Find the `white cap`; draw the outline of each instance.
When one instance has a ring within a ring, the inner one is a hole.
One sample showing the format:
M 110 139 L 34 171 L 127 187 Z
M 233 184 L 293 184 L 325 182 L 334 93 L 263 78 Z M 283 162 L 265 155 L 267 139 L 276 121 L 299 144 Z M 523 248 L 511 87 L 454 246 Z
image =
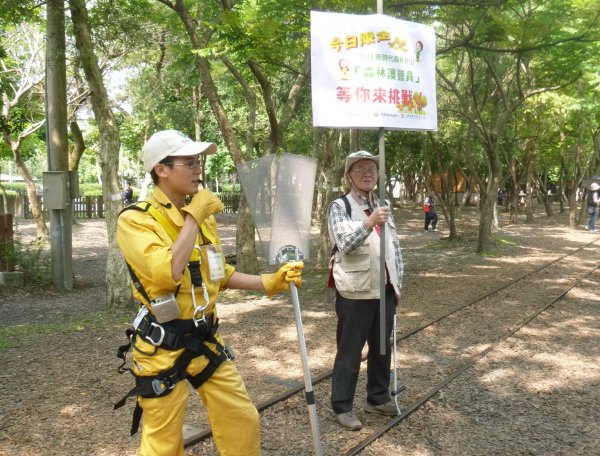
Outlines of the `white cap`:
M 208 155 L 216 152 L 217 148 L 216 144 L 209 142 L 195 142 L 181 132 L 176 130 L 165 130 L 153 134 L 143 147 L 145 172 L 150 172 L 159 162 L 168 157 L 173 156 L 192 156 L 202 154 Z
M 378 170 L 380 167 L 380 163 L 379 156 L 375 156 L 370 153 L 366 151 L 359 151 L 349 154 L 345 163 L 345 174 L 349 171 L 353 164 L 361 160 L 370 160 L 376 163 Z
M 595 182 L 590 185 L 590 189 L 593 191 L 599 190 L 600 189 L 600 185 L 597 183 Z

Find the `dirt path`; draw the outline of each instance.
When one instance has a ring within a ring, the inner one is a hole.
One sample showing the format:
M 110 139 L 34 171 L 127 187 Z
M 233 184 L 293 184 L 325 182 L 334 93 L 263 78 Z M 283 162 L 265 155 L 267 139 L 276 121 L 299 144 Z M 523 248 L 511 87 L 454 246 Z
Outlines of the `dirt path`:
M 0 455 L 136 455 L 139 437 L 129 438 L 131 404 L 115 413 L 111 405 L 131 387 L 131 378 L 116 374 L 115 348 L 124 342 L 123 332 L 132 318 L 131 312 L 109 311 L 104 306 L 106 235 L 103 221 L 85 219 L 74 228 L 74 264 L 77 287 L 72 292 L 58 293 L 49 288 L 0 289 Z M 372 455 L 591 454 L 600 454 L 600 444 L 591 437 L 600 418 L 600 355 L 597 342 L 600 335 L 599 277 L 597 273 L 561 305 L 544 315 L 535 324 L 498 348 L 427 407 L 414 415 L 364 453 Z M 533 225 L 503 226 L 490 255 L 474 255 L 475 211 L 470 209 L 460 224 L 463 241 L 449 244 L 434 233 L 423 234 L 419 209 L 404 208 L 396 212 L 406 265 L 402 307 L 397 311 L 400 334 L 450 307 L 473 298 L 507 280 L 594 239 L 590 232 L 565 228 L 565 216 L 559 215 L 549 219 L 538 213 Z M 226 292 L 222 295 L 220 311 L 222 333 L 238 354 L 237 364 L 254 401 L 259 404 L 302 378 L 291 305 L 286 295 L 270 300 L 253 293 Z M 305 284 L 301 291 L 304 324 L 312 373 L 317 374 L 331 368 L 335 345 L 335 315 L 324 291 L 326 271 L 312 268 L 308 260 Z M 308 419 L 302 408 L 289 407 L 289 417 L 272 419 L 269 412 L 262 416 L 264 455 L 306 454 Z M 187 422 L 202 430 L 207 424 L 200 400 L 191 398 Z M 221 216 L 220 225 L 224 245 L 233 251 L 235 232 L 232 216 Z M 333 434 L 326 446 L 328 454 L 337 454 L 347 438 L 346 431 Z M 211 441 L 188 449 L 186 454 L 215 454 Z M 323 422 L 331 426 L 326 397 L 317 396 Z M 406 376 L 410 376 L 410 361 L 418 353 L 406 349 L 401 362 Z M 17 229 L 24 240 L 32 235 L 33 224 L 21 221 Z M 364 399 L 362 391 L 357 394 L 357 405 Z

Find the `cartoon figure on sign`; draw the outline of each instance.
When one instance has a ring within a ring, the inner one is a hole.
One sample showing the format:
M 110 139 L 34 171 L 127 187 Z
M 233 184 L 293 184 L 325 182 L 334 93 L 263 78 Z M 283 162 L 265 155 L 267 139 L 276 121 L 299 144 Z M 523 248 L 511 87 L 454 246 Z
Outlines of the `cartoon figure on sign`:
M 338 63 L 338 65 L 342 74 L 341 80 L 347 80 L 349 79 L 348 74 L 350 70 L 350 67 L 347 62 L 346 59 L 340 59 Z
M 419 62 L 421 53 L 423 50 L 423 44 L 421 41 L 417 41 L 415 46 L 416 54 L 416 61 Z

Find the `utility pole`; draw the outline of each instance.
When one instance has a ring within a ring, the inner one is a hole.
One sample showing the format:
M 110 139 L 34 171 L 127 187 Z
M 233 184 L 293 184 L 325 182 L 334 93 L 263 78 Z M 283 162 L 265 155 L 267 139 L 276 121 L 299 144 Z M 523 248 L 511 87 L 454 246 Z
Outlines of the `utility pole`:
M 64 0 L 47 0 L 46 86 L 46 135 L 48 170 L 44 173 L 43 194 L 43 201 L 50 218 L 51 264 L 53 285 L 60 290 L 72 290 L 74 282 L 72 263 L 72 187 L 68 164 L 66 77 L 65 38 L 65 19 Z M 77 185 L 75 180 L 73 186 Z

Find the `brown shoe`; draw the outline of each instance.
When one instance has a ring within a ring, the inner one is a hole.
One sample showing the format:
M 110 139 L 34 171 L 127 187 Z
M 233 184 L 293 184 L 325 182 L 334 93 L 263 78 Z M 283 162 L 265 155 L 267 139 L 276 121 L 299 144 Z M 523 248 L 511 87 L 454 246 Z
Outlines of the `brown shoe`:
M 347 413 L 336 414 L 337 418 L 340 424 L 345 428 L 349 430 L 356 431 L 362 429 L 362 424 L 356 417 L 353 412 L 345 412 Z
M 392 401 L 387 402 L 387 403 L 379 405 L 374 405 L 367 403 L 364 409 L 365 412 L 378 414 L 386 416 L 394 416 L 398 415 L 398 411 L 394 402 Z

